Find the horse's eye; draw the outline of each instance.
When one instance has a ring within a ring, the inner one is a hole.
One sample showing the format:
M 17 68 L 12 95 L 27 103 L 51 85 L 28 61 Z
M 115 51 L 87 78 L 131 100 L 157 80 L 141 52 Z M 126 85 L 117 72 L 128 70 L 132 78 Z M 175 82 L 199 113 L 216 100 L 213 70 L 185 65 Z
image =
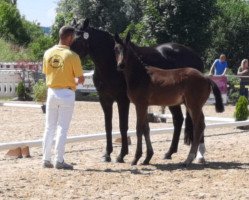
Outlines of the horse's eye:
M 118 54 L 120 53 L 120 50 L 118 48 L 114 48 L 115 53 Z

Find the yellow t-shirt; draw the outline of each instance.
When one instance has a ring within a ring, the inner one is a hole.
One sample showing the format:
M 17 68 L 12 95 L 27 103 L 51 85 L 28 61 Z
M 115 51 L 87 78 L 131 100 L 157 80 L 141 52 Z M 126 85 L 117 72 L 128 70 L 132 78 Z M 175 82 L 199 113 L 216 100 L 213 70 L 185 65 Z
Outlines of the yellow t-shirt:
M 83 75 L 83 70 L 82 68 L 80 59 L 78 55 L 69 49 L 69 47 L 65 45 L 56 45 L 46 51 L 44 55 L 43 62 L 43 72 L 46 76 L 46 83 L 49 88 L 70 88 L 76 91 L 76 87 L 75 78 Z

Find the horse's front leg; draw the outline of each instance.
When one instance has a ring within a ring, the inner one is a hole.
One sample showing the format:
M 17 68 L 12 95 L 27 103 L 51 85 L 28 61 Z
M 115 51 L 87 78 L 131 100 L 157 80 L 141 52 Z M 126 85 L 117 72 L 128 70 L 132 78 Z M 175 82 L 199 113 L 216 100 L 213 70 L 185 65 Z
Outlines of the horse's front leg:
M 168 151 L 165 155 L 165 159 L 171 159 L 172 154 L 177 152 L 178 148 L 179 139 L 182 126 L 184 120 L 182 112 L 180 106 L 170 106 L 169 109 L 172 115 L 173 122 L 174 128 L 173 138 L 171 144 L 171 145 Z
M 112 161 L 111 160 L 111 158 L 110 154 L 111 154 L 113 150 L 112 139 L 112 124 L 113 104 L 114 101 L 113 100 L 101 97 L 101 94 L 100 97 L 100 101 L 102 108 L 104 112 L 105 123 L 106 139 L 107 144 L 106 145 L 106 151 L 103 157 L 103 161 L 108 162 Z
M 118 157 L 117 158 L 117 162 L 122 163 L 124 162 L 124 158 L 128 153 L 128 140 L 127 138 L 128 124 L 129 108 L 130 102 L 127 96 L 117 101 L 119 113 L 119 121 L 120 131 L 121 135 L 122 143 L 121 151 Z
M 132 165 L 136 165 L 139 159 L 141 158 L 142 154 L 142 136 L 146 127 L 147 113 L 147 107 L 142 105 L 142 103 L 139 105 L 136 104 L 136 109 L 137 121 L 136 128 L 137 140 L 137 144 L 135 156 L 133 162 L 132 160 Z

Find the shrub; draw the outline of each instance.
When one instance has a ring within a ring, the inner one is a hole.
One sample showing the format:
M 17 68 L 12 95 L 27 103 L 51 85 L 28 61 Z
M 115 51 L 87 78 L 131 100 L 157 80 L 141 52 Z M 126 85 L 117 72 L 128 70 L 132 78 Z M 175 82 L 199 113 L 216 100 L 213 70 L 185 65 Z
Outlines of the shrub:
M 17 90 L 18 99 L 21 100 L 25 100 L 26 94 L 25 85 L 23 81 L 22 81 L 18 83 Z
M 249 115 L 248 105 L 248 101 L 246 97 L 242 96 L 240 96 L 238 101 L 236 105 L 234 116 L 236 121 L 240 121 L 247 120 L 247 119 Z
M 40 102 L 44 102 L 46 101 L 47 93 L 47 89 L 46 84 L 43 80 L 39 80 L 33 87 L 33 99 L 36 101 Z

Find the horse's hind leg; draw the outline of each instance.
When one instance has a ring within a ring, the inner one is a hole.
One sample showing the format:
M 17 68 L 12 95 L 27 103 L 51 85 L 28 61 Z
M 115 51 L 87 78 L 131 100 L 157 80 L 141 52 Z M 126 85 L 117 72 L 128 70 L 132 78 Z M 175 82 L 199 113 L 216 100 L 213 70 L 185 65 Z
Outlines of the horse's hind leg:
M 193 160 L 195 159 L 199 144 L 204 132 L 205 127 L 204 116 L 202 111 L 199 113 L 192 113 L 193 125 L 193 141 L 190 150 L 189 154 L 185 162 L 184 161 L 185 166 L 187 166 L 192 163 Z
M 124 162 L 124 156 L 128 154 L 128 142 L 127 138 L 128 124 L 129 106 L 130 103 L 128 97 L 124 98 L 123 98 L 117 102 L 118 106 L 119 114 L 119 119 L 120 131 L 121 135 L 122 143 L 121 151 L 118 157 L 117 158 L 117 162 L 122 163 Z
M 113 103 L 114 101 L 110 99 L 102 98 L 100 94 L 100 101 L 102 108 L 104 112 L 105 121 L 106 139 L 107 144 L 106 149 L 106 151 L 103 157 L 103 161 L 108 162 L 112 161 L 111 160 L 111 158 L 110 154 L 111 154 L 113 150 L 112 139 L 112 115 L 113 111 L 112 109 Z
M 173 123 L 174 127 L 173 139 L 172 140 L 171 145 L 168 151 L 165 155 L 165 159 L 171 159 L 172 154 L 177 152 L 179 140 L 181 130 L 184 118 L 182 113 L 181 108 L 180 106 L 172 106 L 168 108 L 172 114 Z
M 204 132 L 200 141 L 200 143 L 198 147 L 198 150 L 196 158 L 198 163 L 205 164 L 205 160 L 204 155 L 206 150 L 204 140 Z

